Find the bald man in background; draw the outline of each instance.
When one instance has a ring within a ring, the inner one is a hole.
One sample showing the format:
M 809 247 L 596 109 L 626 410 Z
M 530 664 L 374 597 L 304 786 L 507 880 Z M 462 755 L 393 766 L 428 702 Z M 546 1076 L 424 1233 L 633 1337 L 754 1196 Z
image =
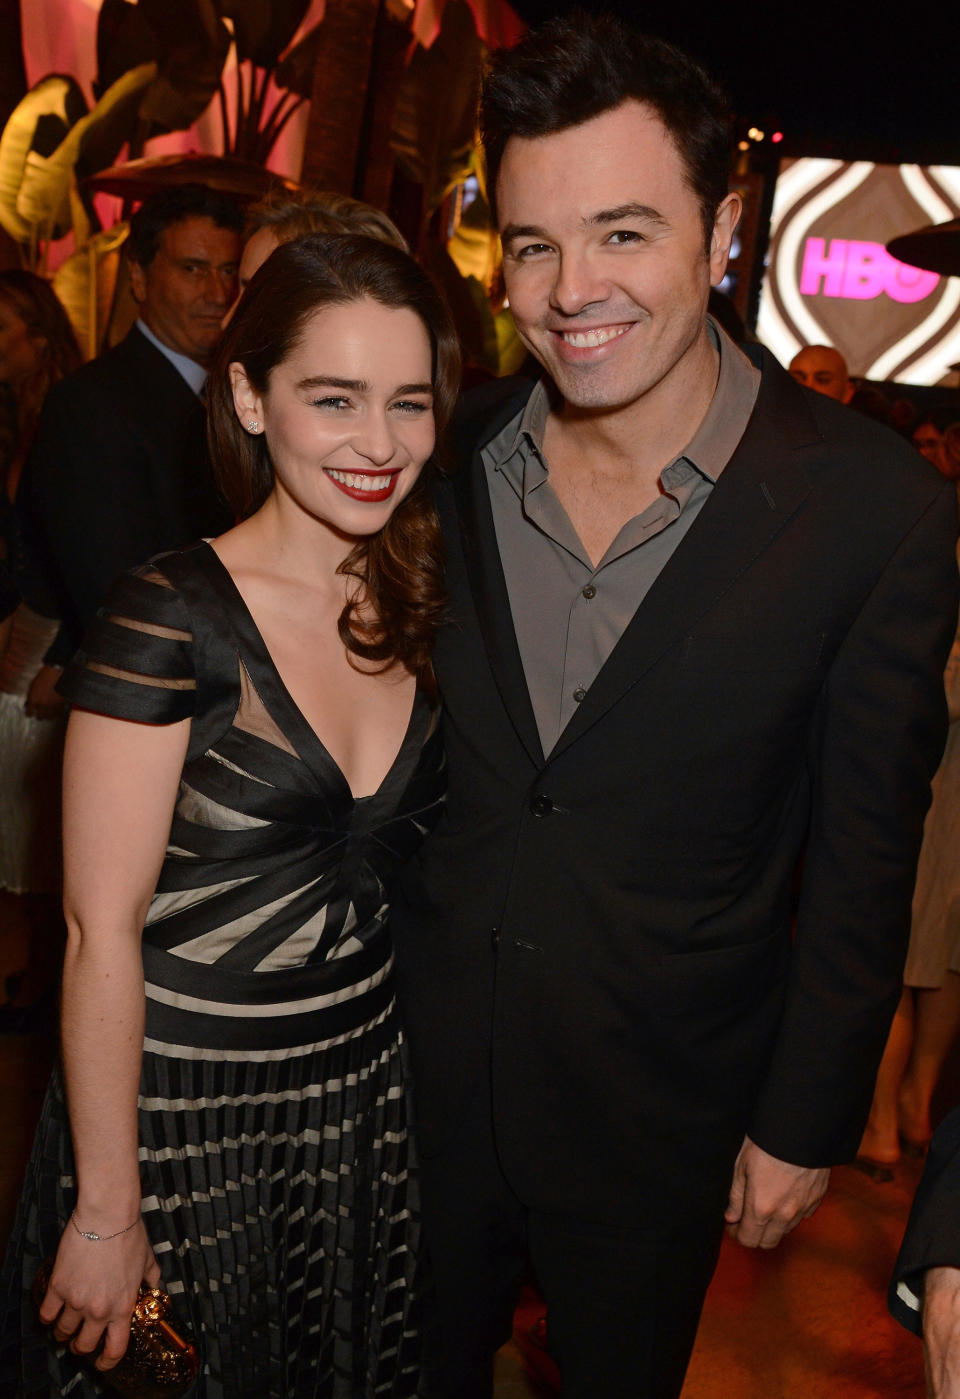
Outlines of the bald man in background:
M 789 372 L 797 382 L 839 402 L 849 404 L 854 392 L 854 387 L 849 378 L 847 366 L 843 356 L 834 348 L 824 345 L 810 345 L 802 348 L 789 364 Z

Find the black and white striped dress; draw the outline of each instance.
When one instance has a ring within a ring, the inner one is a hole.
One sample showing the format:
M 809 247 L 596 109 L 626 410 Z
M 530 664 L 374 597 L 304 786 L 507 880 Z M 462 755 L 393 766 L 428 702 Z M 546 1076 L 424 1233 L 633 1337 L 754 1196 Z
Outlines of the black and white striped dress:
M 401 749 L 377 793 L 359 800 L 290 697 L 232 580 L 209 545 L 200 544 L 127 574 L 112 592 L 63 686 L 74 703 L 105 714 L 157 724 L 191 717 L 191 735 L 164 866 L 143 934 L 147 1013 L 139 1109 L 144 1218 L 168 1288 L 202 1355 L 197 1399 L 359 1399 L 420 1394 L 422 1306 L 418 1216 L 407 1131 L 402 1037 L 395 1008 L 390 941 L 385 922 L 391 881 L 439 814 L 444 779 L 435 710 L 419 691 Z M 4 1272 L 0 1393 L 16 1368 L 21 1394 L 91 1395 L 100 1391 L 36 1329 L 26 1292 L 38 1262 L 54 1252 L 74 1199 L 72 1156 L 62 1091 L 55 1080 L 47 1099 Z

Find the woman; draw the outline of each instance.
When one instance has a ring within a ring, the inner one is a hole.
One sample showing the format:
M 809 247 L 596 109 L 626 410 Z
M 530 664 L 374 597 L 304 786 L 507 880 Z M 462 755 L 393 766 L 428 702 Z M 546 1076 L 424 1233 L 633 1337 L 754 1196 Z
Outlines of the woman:
M 27 565 L 13 509 L 22 470 L 47 392 L 56 381 L 79 366 L 82 357 L 66 312 L 48 283 L 31 272 L 16 269 L 0 272 L 0 381 L 11 409 L 0 446 L 3 486 L 0 496 L 0 526 L 3 538 L 1 567 L 18 604 L 0 631 L 0 908 L 5 937 L 3 972 L 6 1005 L 29 1004 L 42 991 L 56 957 L 50 949 L 59 937 L 59 768 L 63 734 L 63 702 L 54 690 L 63 656 L 55 649 L 58 625 L 49 583 Z
M 344 194 L 302 186 L 295 196 L 284 190 L 272 190 L 247 210 L 244 231 L 244 247 L 238 271 L 238 284 L 241 293 L 269 255 L 280 244 L 315 233 L 336 234 L 358 234 L 374 238 L 408 251 L 407 243 L 391 219 L 379 209 Z M 228 323 L 235 309 L 235 302 L 224 317 L 224 327 Z
M 7 1273 L 21 1293 L 45 1252 L 57 1257 L 40 1317 L 75 1351 L 89 1354 L 105 1337 L 101 1368 L 120 1358 L 138 1283 L 162 1278 L 200 1351 L 202 1397 L 416 1395 L 420 1368 L 416 1198 L 408 1174 L 402 1064 L 385 919 L 391 879 L 436 817 L 443 787 L 428 654 L 443 607 L 439 537 L 428 488 L 435 434 L 448 422 L 456 390 L 457 342 L 437 291 L 408 256 L 371 239 L 313 237 L 281 247 L 252 282 L 226 335 L 210 380 L 211 441 L 222 487 L 243 521 L 225 535 L 135 569 L 112 593 L 63 687 L 74 702 L 65 755 L 65 899 L 69 936 L 64 978 L 63 1051 L 73 1162 L 58 1085 L 45 1105 Z M 44 1383 L 47 1361 L 34 1335 L 23 1340 L 23 1392 Z M 51 1358 L 52 1393 L 65 1393 L 75 1365 Z

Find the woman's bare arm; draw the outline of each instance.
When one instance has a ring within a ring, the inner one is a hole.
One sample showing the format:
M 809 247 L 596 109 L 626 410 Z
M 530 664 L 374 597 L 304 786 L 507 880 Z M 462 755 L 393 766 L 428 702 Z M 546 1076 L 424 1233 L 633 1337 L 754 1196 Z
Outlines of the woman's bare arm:
M 189 735 L 189 720 L 156 727 L 76 710 L 69 720 L 64 763 L 64 905 L 68 932 L 63 989 L 63 1053 L 69 1113 L 76 1160 L 78 1193 L 74 1221 L 66 1224 L 41 1315 L 79 1353 L 93 1352 L 106 1332 L 100 1367 L 110 1368 L 126 1349 L 131 1312 L 141 1280 L 157 1283 L 160 1273 L 139 1217 L 141 1198 L 137 1149 L 137 1097 L 142 1051 L 145 997 L 140 943 L 144 920 L 163 861 Z M 101 1235 L 101 1242 L 82 1238 L 80 1230 Z

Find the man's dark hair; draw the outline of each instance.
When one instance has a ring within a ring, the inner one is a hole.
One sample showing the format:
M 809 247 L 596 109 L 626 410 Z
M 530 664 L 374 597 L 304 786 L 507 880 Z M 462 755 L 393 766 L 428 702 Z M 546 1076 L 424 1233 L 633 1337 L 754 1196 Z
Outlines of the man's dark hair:
M 729 108 L 724 93 L 694 60 L 665 41 L 635 32 L 613 17 L 576 11 L 567 17 L 554 19 L 528 34 L 515 48 L 495 53 L 481 91 L 480 122 L 488 169 L 488 195 L 494 204 L 497 178 L 507 141 L 514 136 L 530 138 L 552 134 L 577 126 L 632 99 L 647 105 L 657 114 L 678 149 L 689 185 L 698 199 L 708 248 L 717 208 L 728 192 L 729 148 Z
M 148 268 L 158 250 L 160 236 L 166 228 L 189 218 L 208 218 L 218 227 L 241 234 L 244 216 L 237 202 L 231 195 L 198 183 L 189 183 L 175 186 L 146 198 L 132 216 L 130 222 L 130 233 L 125 245 L 126 255 L 143 268 Z

